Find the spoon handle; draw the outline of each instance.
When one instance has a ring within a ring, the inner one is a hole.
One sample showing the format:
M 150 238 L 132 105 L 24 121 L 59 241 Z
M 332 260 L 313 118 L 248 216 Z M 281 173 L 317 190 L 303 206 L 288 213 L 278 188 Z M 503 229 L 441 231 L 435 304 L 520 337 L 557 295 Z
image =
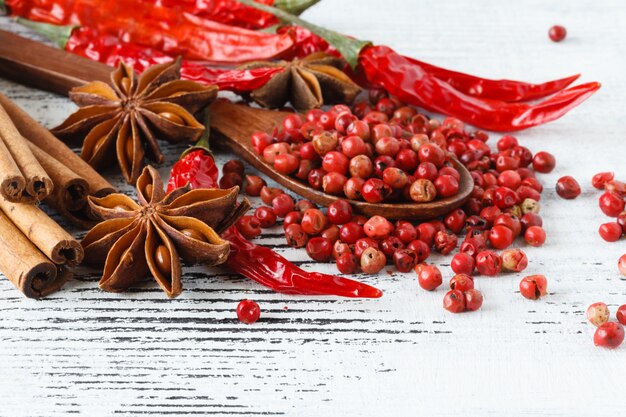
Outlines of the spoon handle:
M 0 76 L 29 86 L 63 95 L 67 95 L 71 88 L 96 80 L 108 82 L 111 68 L 104 64 L 71 54 L 61 49 L 51 47 L 4 30 L 0 30 Z

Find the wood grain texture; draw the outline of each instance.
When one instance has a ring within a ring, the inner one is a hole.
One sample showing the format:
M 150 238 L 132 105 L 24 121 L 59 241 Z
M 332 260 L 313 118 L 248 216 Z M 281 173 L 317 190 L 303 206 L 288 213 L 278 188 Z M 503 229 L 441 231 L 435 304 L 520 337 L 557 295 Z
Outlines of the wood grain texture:
M 168 301 L 154 285 L 125 294 L 108 294 L 97 289 L 98 275 L 82 269 L 64 291 L 42 301 L 25 300 L 7 280 L 0 280 L 0 416 L 128 415 L 297 416 L 452 416 L 560 416 L 621 415 L 625 402 L 623 379 L 626 362 L 626 346 L 610 352 L 592 346 L 593 327 L 585 322 L 584 311 L 591 302 L 603 300 L 613 309 L 626 302 L 626 281 L 616 271 L 617 258 L 626 251 L 626 241 L 609 244 L 598 238 L 598 224 L 608 221 L 597 208 L 598 193 L 588 183 L 595 172 L 610 169 L 625 180 L 626 131 L 623 116 L 626 105 L 626 35 L 626 7 L 618 0 L 599 2 L 580 0 L 565 2 L 480 0 L 467 2 L 448 0 L 440 2 L 325 0 L 303 16 L 334 29 L 383 43 L 432 63 L 485 76 L 542 81 L 582 71 L 584 81 L 599 80 L 604 86 L 596 96 L 558 122 L 515 135 L 533 151 L 552 151 L 559 161 L 553 173 L 539 177 L 547 189 L 542 196 L 542 212 L 549 240 L 543 248 L 526 248 L 530 263 L 527 274 L 541 273 L 549 277 L 549 296 L 535 303 L 522 299 L 517 289 L 521 275 L 476 279 L 486 300 L 480 312 L 452 316 L 441 307 L 444 289 L 429 293 L 418 288 L 414 273 L 358 277 L 386 291 L 382 300 L 355 300 L 286 296 L 271 292 L 224 269 L 196 267 L 184 269 L 185 292 L 177 299 Z M 0 89 L 47 126 L 56 125 L 75 108 L 67 99 L 0 80 Z M 335 266 L 311 262 L 303 251 L 287 248 L 278 226 L 259 239 L 307 269 L 335 273 Z M 234 307 L 242 297 L 258 300 L 263 310 L 262 321 L 252 326 L 238 324 Z M 574 175 L 583 186 L 583 194 L 575 201 L 559 200 L 552 186 L 562 175 Z M 548 28 L 557 22 L 568 27 L 568 40 L 558 45 L 547 40 Z M 163 146 L 168 159 L 160 171 L 164 174 L 183 148 Z M 449 257 L 434 256 L 430 259 L 450 278 Z M 116 187 L 130 193 L 119 177 L 108 176 Z M 0 27 L 19 30 L 12 22 L 2 18 Z M 232 156 L 220 152 L 217 159 L 222 163 Z

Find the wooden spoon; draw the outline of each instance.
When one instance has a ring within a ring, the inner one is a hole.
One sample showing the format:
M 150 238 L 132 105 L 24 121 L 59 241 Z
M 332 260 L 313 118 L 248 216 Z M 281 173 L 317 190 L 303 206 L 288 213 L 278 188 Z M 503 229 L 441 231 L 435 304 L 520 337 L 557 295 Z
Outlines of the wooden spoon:
M 213 137 L 212 143 L 216 145 L 222 145 L 228 148 L 237 155 L 284 187 L 320 205 L 327 206 L 340 198 L 315 189 L 298 179 L 279 173 L 258 154 L 251 145 L 250 136 L 255 131 L 271 132 L 274 128 L 282 126 L 283 119 L 291 113 L 254 108 L 243 105 L 239 105 L 224 101 L 217 101 L 211 105 L 210 123 Z M 350 201 L 356 211 L 361 214 L 369 216 L 381 215 L 391 219 L 430 219 L 447 213 L 461 206 L 469 197 L 473 189 L 474 184 L 469 172 L 461 163 L 453 159 L 454 166 L 460 174 L 459 191 L 457 195 L 427 203 L 369 203 L 361 201 Z
M 110 67 L 19 36 L 12 33 L 0 30 L 0 75 L 38 88 L 66 95 L 71 88 L 96 80 L 109 83 Z M 211 105 L 211 127 L 218 138 L 216 142 L 229 148 L 237 155 L 283 186 L 318 204 L 327 206 L 339 198 L 314 189 L 294 178 L 278 173 L 255 152 L 250 143 L 250 136 L 255 131 L 269 132 L 275 127 L 281 126 L 283 118 L 290 113 L 253 108 L 243 105 L 236 105 L 226 101 L 218 101 Z M 453 164 L 460 174 L 459 193 L 455 196 L 426 203 L 394 203 L 378 204 L 356 201 L 350 201 L 357 212 L 368 216 L 381 215 L 391 219 L 428 219 L 443 215 L 462 205 L 469 197 L 473 189 L 473 181 L 467 169 L 459 161 L 453 160 Z

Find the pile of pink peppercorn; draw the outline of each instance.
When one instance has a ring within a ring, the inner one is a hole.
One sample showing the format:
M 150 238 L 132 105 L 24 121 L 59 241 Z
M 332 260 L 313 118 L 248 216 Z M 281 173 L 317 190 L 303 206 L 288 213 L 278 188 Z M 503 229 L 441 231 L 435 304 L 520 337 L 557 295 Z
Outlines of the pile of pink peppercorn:
M 489 136 L 483 131 L 468 132 L 459 120 L 448 117 L 441 122 L 426 116 L 390 97 L 380 90 L 371 90 L 368 102 L 359 102 L 351 108 L 338 104 L 327 111 L 313 110 L 302 116 L 295 114 L 285 117 L 282 128 L 269 132 L 257 132 L 250 138 L 255 150 L 279 172 L 293 177 L 312 187 L 343 198 L 322 209 L 307 200 L 295 200 L 281 189 L 268 187 L 262 177 L 244 174 L 243 165 L 230 161 L 225 168 L 226 176 L 235 175 L 235 181 L 225 180 L 224 187 L 240 184 L 248 195 L 259 196 L 265 205 L 239 220 L 238 227 L 245 237 L 252 238 L 281 221 L 288 246 L 304 248 L 311 259 L 320 262 L 334 261 L 340 274 L 377 273 L 391 263 L 399 273 L 415 270 L 420 287 L 431 292 L 443 284 L 443 276 L 438 266 L 426 263 L 432 250 L 446 256 L 456 251 L 451 260 L 451 268 L 454 273 L 449 282 L 450 289 L 443 297 L 443 307 L 453 313 L 478 310 L 483 302 L 483 296 L 474 286 L 474 275 L 496 276 L 502 273 L 520 273 L 528 266 L 528 258 L 522 249 L 509 247 L 518 240 L 532 246 L 542 246 L 547 238 L 539 212 L 543 186 L 535 174 L 552 172 L 556 164 L 555 157 L 547 152 L 532 152 L 511 135 L 500 137 L 494 150 L 487 144 Z M 393 221 L 380 216 L 367 217 L 354 213 L 350 201 L 385 202 L 426 202 L 455 195 L 459 190 L 459 174 L 452 164 L 453 157 L 469 170 L 475 186 L 465 205 L 438 219 L 421 222 L 402 220 Z M 617 220 L 600 227 L 600 235 L 607 241 L 619 240 L 626 231 L 625 195 L 626 184 L 616 181 L 611 173 L 600 173 L 593 178 L 593 186 L 606 191 L 600 199 L 601 211 Z M 547 294 L 548 280 L 543 274 L 522 277 L 519 286 L 520 295 L 535 301 Z M 581 194 L 580 185 L 572 176 L 558 179 L 555 189 L 560 198 L 573 199 Z M 609 322 L 618 336 L 595 336 L 596 345 L 607 346 L 619 339 L 620 323 Z M 626 275 L 626 254 L 619 261 L 620 271 Z

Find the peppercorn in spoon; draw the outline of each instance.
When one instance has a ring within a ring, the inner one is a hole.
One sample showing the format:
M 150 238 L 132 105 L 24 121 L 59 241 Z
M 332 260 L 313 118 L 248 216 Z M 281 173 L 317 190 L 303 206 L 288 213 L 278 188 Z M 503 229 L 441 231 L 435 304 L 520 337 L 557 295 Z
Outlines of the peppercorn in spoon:
M 270 132 L 275 128 L 282 126 L 283 120 L 292 113 L 277 111 L 272 111 L 234 104 L 226 101 L 217 101 L 210 106 L 212 134 L 222 140 L 214 140 L 214 144 L 226 147 L 250 164 L 286 188 L 304 197 L 317 204 L 326 206 L 342 198 L 316 189 L 297 179 L 279 172 L 256 152 L 250 140 L 251 135 L 256 131 Z M 450 159 L 453 165 L 460 175 L 458 192 L 454 195 L 425 203 L 405 202 L 389 203 L 383 202 L 379 203 L 351 200 L 350 202 L 358 213 L 369 216 L 381 215 L 391 219 L 429 219 L 448 213 L 466 202 L 473 189 L 473 181 L 468 170 L 459 162 L 455 159 Z

